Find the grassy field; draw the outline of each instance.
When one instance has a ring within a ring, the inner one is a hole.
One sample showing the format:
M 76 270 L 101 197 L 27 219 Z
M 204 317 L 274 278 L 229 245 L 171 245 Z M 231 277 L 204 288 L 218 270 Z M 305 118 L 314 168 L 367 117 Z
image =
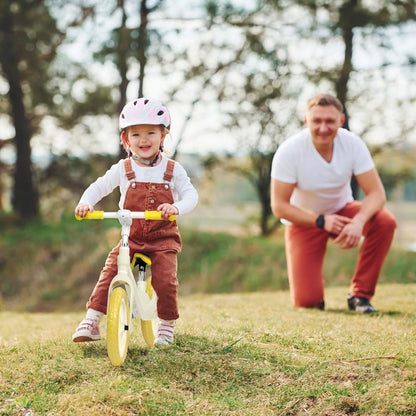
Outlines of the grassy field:
M 88 344 L 75 344 L 69 339 L 84 311 L 68 313 L 0 313 L 0 415 L 121 415 L 416 415 L 416 317 L 415 308 L 416 284 L 380 284 L 373 304 L 381 311 L 371 317 L 346 311 L 347 286 L 326 289 L 326 311 L 294 309 L 289 305 L 289 294 L 285 291 L 232 294 L 193 295 L 180 297 L 181 318 L 177 325 L 177 337 L 174 345 L 163 349 L 145 349 L 138 330 L 134 333 L 126 364 L 120 368 L 112 367 L 106 355 L 105 341 Z
M 119 231 L 113 224 L 79 223 L 68 217 L 57 223 L 35 222 L 21 228 L 6 217 L 0 219 L 2 237 L 0 244 L 0 333 L 0 415 L 84 416 L 189 415 L 416 415 L 416 328 L 415 324 L 416 254 L 395 246 L 388 255 L 373 302 L 380 312 L 371 316 L 357 315 L 346 310 L 346 297 L 358 250 L 340 251 L 330 243 L 325 265 L 327 311 L 294 309 L 290 306 L 282 231 L 268 239 L 253 236 L 249 229 L 233 223 L 235 213 L 232 218 L 221 224 L 214 216 L 206 231 L 197 221 L 183 226 L 184 252 L 179 256 L 180 313 L 175 344 L 167 349 L 150 350 L 145 347 L 138 330 L 134 332 L 127 360 L 122 368 L 113 368 L 107 357 L 103 324 L 103 341 L 90 344 L 73 344 L 70 337 L 84 314 L 83 306 L 89 295 L 108 252 L 118 239 Z

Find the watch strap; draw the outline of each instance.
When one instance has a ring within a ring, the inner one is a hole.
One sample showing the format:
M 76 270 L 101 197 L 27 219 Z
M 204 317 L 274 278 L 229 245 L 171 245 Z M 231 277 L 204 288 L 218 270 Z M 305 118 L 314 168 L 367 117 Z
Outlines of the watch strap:
M 317 218 L 315 222 L 315 223 L 318 228 L 323 229 L 325 224 L 324 214 L 320 214 Z

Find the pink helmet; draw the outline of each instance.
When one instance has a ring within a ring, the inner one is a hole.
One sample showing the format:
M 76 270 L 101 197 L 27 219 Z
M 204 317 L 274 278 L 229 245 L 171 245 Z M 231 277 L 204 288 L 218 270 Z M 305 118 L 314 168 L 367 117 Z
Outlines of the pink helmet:
M 170 128 L 171 120 L 169 112 L 163 104 L 157 100 L 145 98 L 140 98 L 129 102 L 126 104 L 121 112 L 119 119 L 119 128 L 122 130 L 129 126 L 145 124 L 154 125 L 163 125 L 168 129 Z

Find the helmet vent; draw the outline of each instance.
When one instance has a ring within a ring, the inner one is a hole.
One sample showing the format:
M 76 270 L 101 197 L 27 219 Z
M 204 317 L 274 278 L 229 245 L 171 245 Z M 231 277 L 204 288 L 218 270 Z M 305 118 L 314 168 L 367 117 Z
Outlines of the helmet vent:
M 148 99 L 145 99 L 144 102 L 145 106 L 149 101 Z
M 124 114 L 121 114 L 121 116 L 124 120 L 125 118 Z
M 156 114 L 159 116 L 163 115 L 164 113 L 165 112 L 161 110 Z
M 137 100 L 135 100 L 133 104 L 136 106 L 137 104 Z

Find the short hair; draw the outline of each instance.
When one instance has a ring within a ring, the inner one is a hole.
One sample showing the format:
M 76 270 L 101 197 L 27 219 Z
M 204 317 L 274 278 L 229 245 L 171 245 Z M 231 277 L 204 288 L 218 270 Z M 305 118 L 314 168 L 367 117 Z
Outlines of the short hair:
M 342 113 L 343 111 L 343 106 L 340 100 L 336 97 L 329 94 L 323 93 L 324 94 L 319 94 L 310 99 L 307 104 L 307 111 L 309 111 L 312 107 L 317 105 L 324 106 L 328 106 L 332 105 L 333 106 Z

